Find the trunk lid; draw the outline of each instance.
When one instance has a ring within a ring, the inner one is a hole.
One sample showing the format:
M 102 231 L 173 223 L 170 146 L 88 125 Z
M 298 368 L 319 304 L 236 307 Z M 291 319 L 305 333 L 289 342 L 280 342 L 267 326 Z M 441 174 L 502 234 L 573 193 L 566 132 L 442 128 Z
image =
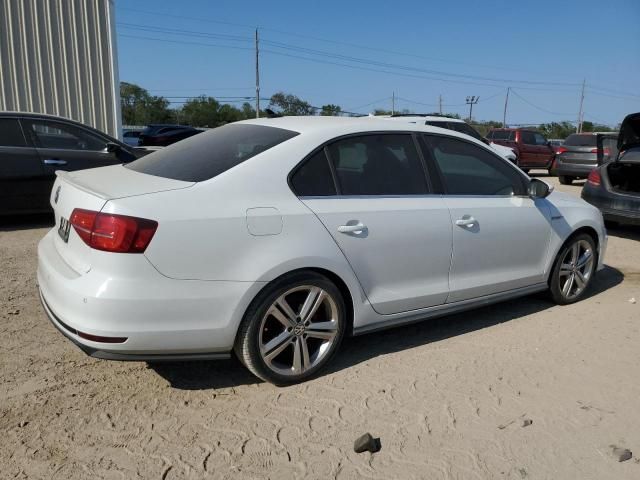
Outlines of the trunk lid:
M 195 184 L 193 183 L 153 176 L 131 170 L 120 165 L 72 172 L 56 171 L 57 177 L 51 193 L 50 202 L 54 210 L 56 233 L 54 239 L 55 248 L 64 261 L 74 270 L 82 275 L 91 269 L 91 249 L 78 235 L 72 226 L 68 225 L 73 210 L 77 208 L 96 211 L 100 211 L 109 200 L 120 198 L 150 194 L 163 191 L 187 188 Z

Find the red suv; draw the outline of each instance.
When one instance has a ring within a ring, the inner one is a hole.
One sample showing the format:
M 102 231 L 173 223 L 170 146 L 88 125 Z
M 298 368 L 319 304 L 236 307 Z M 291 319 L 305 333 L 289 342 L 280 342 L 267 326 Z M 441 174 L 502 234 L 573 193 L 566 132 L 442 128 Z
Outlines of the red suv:
M 516 163 L 523 171 L 527 172 L 532 168 L 550 170 L 555 156 L 555 152 L 553 148 L 544 136 L 535 130 L 517 128 L 513 129 L 504 128 L 490 130 L 486 138 L 494 143 L 512 148 L 517 156 Z

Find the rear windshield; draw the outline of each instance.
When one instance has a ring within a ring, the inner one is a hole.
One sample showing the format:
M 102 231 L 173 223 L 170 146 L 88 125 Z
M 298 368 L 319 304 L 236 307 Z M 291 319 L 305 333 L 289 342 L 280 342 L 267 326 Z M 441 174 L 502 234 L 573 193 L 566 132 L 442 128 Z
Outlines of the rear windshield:
M 266 126 L 243 124 L 230 124 L 210 130 L 204 133 L 194 136 L 152 153 L 126 165 L 126 167 L 139 172 L 162 177 L 191 182 L 201 182 L 212 178 L 228 170 L 250 158 L 298 135 L 298 133 L 288 130 Z
M 571 134 L 564 142 L 564 146 L 573 146 L 596 147 L 597 143 L 596 135 L 591 135 Z

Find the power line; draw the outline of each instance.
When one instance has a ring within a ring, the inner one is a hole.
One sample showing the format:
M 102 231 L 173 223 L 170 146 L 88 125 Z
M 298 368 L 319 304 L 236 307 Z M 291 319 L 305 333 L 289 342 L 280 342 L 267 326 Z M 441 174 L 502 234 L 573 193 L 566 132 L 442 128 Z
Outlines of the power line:
M 241 50 L 249 50 L 253 51 L 255 49 L 251 47 L 242 47 L 227 45 L 212 44 L 208 43 L 185 41 L 164 39 L 147 37 L 125 34 L 119 33 L 118 36 L 122 37 L 139 39 L 155 41 L 167 43 L 182 44 L 192 45 L 207 46 L 217 48 L 227 48 Z
M 524 102 L 534 108 L 543 112 L 554 115 L 560 116 L 564 116 L 573 115 L 570 113 L 562 113 L 550 111 L 541 107 L 538 106 L 524 98 L 519 94 L 512 88 L 510 88 L 510 92 Z

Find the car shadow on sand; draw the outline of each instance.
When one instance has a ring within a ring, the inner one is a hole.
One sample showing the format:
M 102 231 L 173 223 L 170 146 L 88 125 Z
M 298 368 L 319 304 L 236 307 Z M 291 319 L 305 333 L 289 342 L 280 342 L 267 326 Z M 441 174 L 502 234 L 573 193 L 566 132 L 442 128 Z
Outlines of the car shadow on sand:
M 613 225 L 607 225 L 607 235 L 631 240 L 640 241 L 640 226 L 636 225 L 628 225 L 617 224 Z
M 473 314 L 465 313 L 451 315 L 392 329 L 351 338 L 346 338 L 336 356 L 328 367 L 319 376 L 331 374 L 369 360 L 376 357 L 440 341 L 524 317 L 553 307 L 555 304 L 544 293 L 520 298 L 473 310 Z M 173 388 L 191 390 L 218 389 L 263 382 L 250 374 L 235 357 L 228 361 L 208 361 L 150 364 L 149 368 L 168 381 Z M 623 272 L 606 265 L 595 277 L 587 298 L 597 295 L 621 283 L 624 278 Z

